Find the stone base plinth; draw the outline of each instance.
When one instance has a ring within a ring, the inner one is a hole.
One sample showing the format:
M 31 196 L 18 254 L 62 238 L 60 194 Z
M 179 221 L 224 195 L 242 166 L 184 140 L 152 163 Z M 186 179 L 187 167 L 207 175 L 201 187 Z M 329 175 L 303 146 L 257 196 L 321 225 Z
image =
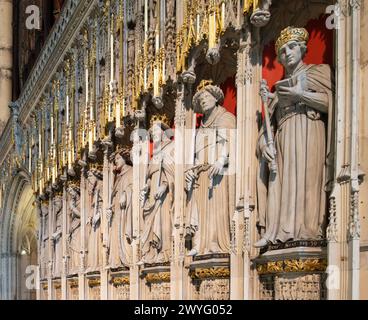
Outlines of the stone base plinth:
M 129 270 L 111 270 L 109 283 L 111 288 L 110 295 L 111 296 L 113 300 L 129 300 L 130 298 L 130 279 Z
M 68 300 L 79 300 L 79 281 L 78 277 L 72 276 L 74 277 L 69 277 L 67 280 L 67 285 L 68 295 L 67 293 Z
M 92 273 L 88 273 L 86 277 L 87 279 L 87 284 L 88 300 L 100 300 L 101 298 L 101 277 L 99 272 L 90 272 Z
M 171 280 L 170 273 L 170 268 L 168 264 L 159 265 L 158 263 L 154 265 L 145 265 L 145 267 L 142 271 L 141 276 L 145 281 L 147 291 L 146 289 L 145 299 L 152 300 L 170 300 L 170 289 L 171 285 L 170 280 Z
M 322 300 L 326 299 L 326 288 L 325 288 L 327 261 L 326 248 L 314 246 L 294 246 L 289 244 L 289 247 L 266 251 L 253 261 L 254 266 L 259 274 L 260 284 L 259 298 L 262 300 Z
M 204 255 L 195 257 L 189 267 L 189 272 L 192 282 L 194 288 L 193 293 L 193 299 L 198 300 L 226 300 L 230 299 L 230 268 L 229 255 L 225 254 L 213 254 L 211 255 Z

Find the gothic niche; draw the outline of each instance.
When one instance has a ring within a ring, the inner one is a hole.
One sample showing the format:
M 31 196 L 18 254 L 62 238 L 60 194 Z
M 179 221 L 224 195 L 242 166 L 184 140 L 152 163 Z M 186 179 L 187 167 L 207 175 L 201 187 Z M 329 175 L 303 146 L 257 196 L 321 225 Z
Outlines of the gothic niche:
M 313 64 L 304 62 L 309 38 L 309 32 L 304 27 L 288 27 L 282 30 L 275 43 L 275 50 L 278 60 L 284 68 L 284 78 L 275 83 L 275 91 L 271 92 L 266 81 L 262 81 L 260 93 L 264 106 L 264 120 L 258 138 L 257 154 L 260 162 L 257 186 L 260 239 L 253 245 L 261 250 L 261 254 L 255 261 L 261 284 L 261 296 L 267 299 L 323 299 L 325 289 L 323 285 L 326 267 L 325 231 L 326 227 L 326 201 L 333 179 L 332 167 L 334 151 L 331 131 L 333 122 L 334 82 L 332 70 L 329 64 Z M 283 255 L 280 249 L 291 248 Z
M 101 166 L 95 165 L 88 171 L 86 180 L 87 186 L 87 196 L 88 200 L 87 204 L 88 208 L 88 215 L 86 224 L 87 244 L 87 272 L 92 272 L 99 271 L 102 261 L 102 230 L 101 226 L 102 208 L 103 199 L 102 201 L 103 175 Z
M 200 126 L 195 135 L 194 166 L 188 168 L 186 172 L 186 181 L 188 220 L 186 224 L 188 234 L 192 239 L 192 248 L 188 255 L 194 256 L 221 253 L 228 253 L 230 249 L 230 222 L 234 207 L 235 175 L 228 171 L 230 162 L 234 161 L 234 155 L 230 151 L 230 144 L 231 130 L 236 128 L 236 117 L 222 106 L 224 95 L 221 89 L 210 81 L 203 80 L 198 87 L 193 99 L 194 112 L 204 114 Z
M 306 52 L 309 35 L 306 29 L 288 27 L 282 31 L 275 48 L 278 55 L 278 59 L 285 69 L 285 78 L 276 83 L 276 93 L 270 93 L 268 86 L 262 85 L 261 94 L 267 106 L 266 117 L 270 119 L 262 128 L 258 142 L 260 166 L 258 201 L 268 205 L 259 207 L 259 225 L 262 230 L 262 238 L 254 245 L 258 247 L 265 247 L 268 243 L 285 242 L 292 240 L 316 240 L 323 239 L 326 216 L 326 187 L 331 179 L 331 169 L 327 158 L 332 156 L 330 135 L 326 130 L 326 118 L 331 119 L 333 103 L 333 81 L 329 65 L 324 64 L 318 65 L 304 64 L 302 60 Z
M 67 241 L 68 245 L 69 265 L 69 274 L 76 274 L 79 272 L 80 254 L 81 249 L 80 244 L 81 239 L 80 236 L 81 225 L 80 206 L 80 186 L 76 183 L 70 183 L 67 189 L 68 197 L 68 222 Z
M 173 206 L 174 202 L 174 174 L 175 170 L 174 155 L 174 144 L 170 138 L 170 123 L 168 118 L 164 115 L 156 115 L 151 117 L 149 134 L 150 133 L 153 143 L 153 153 L 146 169 L 145 180 L 145 184 L 141 192 L 140 199 L 143 212 L 143 227 L 141 239 L 142 243 L 142 258 L 141 263 L 148 264 L 163 264 L 168 263 L 171 255 L 171 243 Z
M 105 240 L 107 249 L 109 256 L 109 265 L 111 269 L 117 269 L 121 267 L 129 268 L 132 262 L 132 249 L 131 245 L 132 241 L 133 223 L 132 211 L 133 177 L 133 167 L 131 166 L 130 153 L 130 149 L 118 149 L 111 157 L 114 164 L 114 180 L 109 208 L 107 210 L 107 219 L 109 234 L 108 238 Z

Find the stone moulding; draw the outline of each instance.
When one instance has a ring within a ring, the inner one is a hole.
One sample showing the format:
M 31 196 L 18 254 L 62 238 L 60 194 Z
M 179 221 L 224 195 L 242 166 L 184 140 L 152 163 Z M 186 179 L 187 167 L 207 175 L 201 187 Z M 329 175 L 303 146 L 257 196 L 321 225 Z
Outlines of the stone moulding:
M 278 273 L 303 272 L 322 272 L 326 271 L 327 265 L 327 259 L 285 259 L 287 260 L 273 261 L 269 261 L 265 263 L 258 264 L 256 268 L 259 275 Z
M 230 269 L 227 267 L 214 267 L 210 268 L 196 268 L 190 271 L 190 277 L 194 280 L 216 279 L 225 279 L 230 278 Z
M 69 287 L 72 289 L 78 288 L 79 286 L 78 280 L 76 279 L 72 279 L 74 280 L 70 280 L 69 283 Z
M 312 248 L 315 247 L 321 247 L 323 248 L 327 246 L 327 241 L 325 240 L 298 240 L 296 241 L 292 241 L 284 243 L 273 244 L 269 244 L 268 246 L 261 249 L 260 252 L 262 254 L 268 251 L 272 251 L 291 248 L 304 247 Z
M 57 290 L 61 289 L 61 283 L 60 282 L 56 282 L 55 284 L 54 282 L 54 286 L 55 290 Z
M 101 283 L 100 279 L 96 278 L 93 278 L 88 280 L 88 285 L 90 288 L 99 287 L 100 287 Z

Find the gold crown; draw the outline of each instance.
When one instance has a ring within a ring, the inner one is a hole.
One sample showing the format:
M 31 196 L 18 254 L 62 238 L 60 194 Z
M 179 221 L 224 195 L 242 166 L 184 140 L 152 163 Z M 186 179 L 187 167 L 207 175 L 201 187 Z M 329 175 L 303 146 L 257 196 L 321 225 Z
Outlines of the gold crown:
M 209 85 L 213 85 L 213 81 L 211 80 L 202 80 L 198 86 L 197 88 L 197 92 L 201 91 L 202 90 Z
M 290 41 L 302 41 L 307 42 L 309 39 L 309 35 L 308 31 L 304 28 L 300 28 L 292 27 L 289 26 L 281 31 L 280 35 L 277 40 L 275 45 L 275 49 L 277 54 L 281 47 Z
M 57 198 L 61 198 L 63 195 L 63 191 L 61 190 L 59 190 L 55 192 L 54 195 L 54 199 Z
M 67 184 L 68 188 L 80 188 L 80 184 L 79 181 L 71 180 L 69 180 Z
M 152 128 L 155 123 L 158 123 L 166 125 L 169 129 L 171 127 L 169 118 L 165 115 L 167 114 L 154 114 L 156 115 L 152 115 L 150 122 L 150 127 Z
M 93 163 L 90 165 L 90 169 L 92 170 L 99 171 L 103 171 L 103 165 L 98 163 Z
M 111 154 L 110 160 L 113 161 L 117 155 L 121 155 L 125 160 L 130 160 L 130 157 L 131 149 L 130 149 L 126 147 L 118 147 L 115 152 Z

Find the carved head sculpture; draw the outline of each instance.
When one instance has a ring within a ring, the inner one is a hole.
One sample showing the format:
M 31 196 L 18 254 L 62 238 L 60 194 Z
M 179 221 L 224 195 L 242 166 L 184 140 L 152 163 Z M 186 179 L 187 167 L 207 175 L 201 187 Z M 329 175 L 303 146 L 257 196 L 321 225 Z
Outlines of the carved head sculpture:
M 199 113 L 204 113 L 202 114 L 210 113 L 217 105 L 221 105 L 224 100 L 224 95 L 222 90 L 217 86 L 211 84 L 214 83 L 210 80 L 202 80 L 200 84 L 197 88 L 197 91 L 193 98 L 193 104 L 194 112 Z
M 98 180 L 102 180 L 103 179 L 103 175 L 100 166 L 93 166 L 88 172 L 87 178 L 88 188 L 88 192 L 90 195 L 93 194 L 95 188 L 97 184 Z
M 68 185 L 67 191 L 73 199 L 75 199 L 79 197 L 80 195 L 80 188 L 78 184 L 73 182 Z
M 114 169 L 115 172 L 120 172 L 125 165 L 131 163 L 130 154 L 130 150 L 126 148 L 121 148 L 117 150 L 116 151 L 113 155 Z
M 169 138 L 170 134 L 169 135 L 170 125 L 170 121 L 168 117 L 164 114 L 156 114 L 151 117 L 149 133 L 151 137 L 154 144 L 158 144 L 165 140 Z
M 62 207 L 62 196 L 58 194 L 54 197 L 53 201 L 55 213 L 57 214 L 61 211 Z
M 279 62 L 288 70 L 295 68 L 305 56 L 307 49 L 307 42 L 309 38 L 309 34 L 307 30 L 303 28 L 287 27 L 281 31 L 281 33 L 275 44 L 275 49 L 277 53 Z
M 46 201 L 42 201 L 41 204 L 41 212 L 43 216 L 47 215 L 49 211 L 49 203 Z

